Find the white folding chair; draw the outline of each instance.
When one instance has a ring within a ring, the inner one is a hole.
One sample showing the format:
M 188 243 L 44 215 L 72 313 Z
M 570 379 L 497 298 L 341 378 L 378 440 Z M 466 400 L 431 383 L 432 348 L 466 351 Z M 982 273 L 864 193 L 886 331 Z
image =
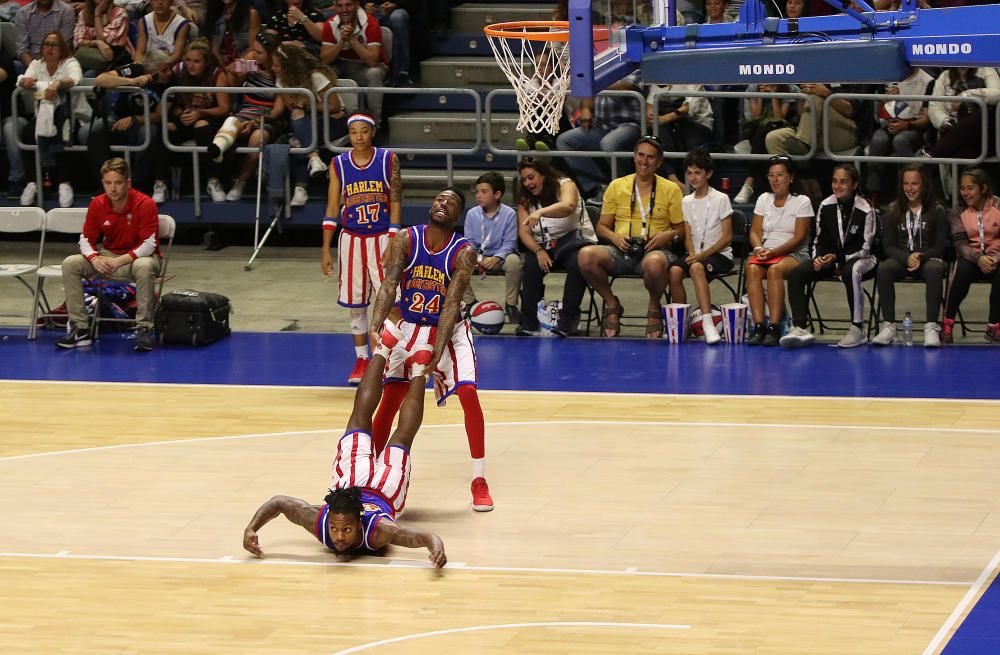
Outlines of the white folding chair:
M 57 208 L 51 210 L 46 214 L 43 238 L 34 288 L 34 308 L 28 338 L 35 339 L 37 335 L 37 324 L 40 319 L 44 320 L 56 317 L 66 318 L 64 314 L 53 314 L 44 291 L 44 283 L 47 278 L 62 278 L 62 268 L 61 263 L 65 256 L 60 256 L 59 263 L 51 264 L 46 264 L 45 253 L 46 235 L 50 233 L 72 234 L 81 235 L 87 212 L 87 208 Z M 76 247 L 75 252 L 80 252 Z
M 176 229 L 176 222 L 171 216 L 160 214 L 158 218 L 159 225 L 158 230 L 158 239 L 161 244 L 161 263 L 160 272 L 157 280 L 158 284 L 154 296 L 151 312 L 155 317 L 155 314 L 163 286 L 167 278 L 167 270 Z M 101 317 L 99 309 L 95 314 L 91 327 L 92 338 L 96 339 L 99 337 L 100 323 L 107 322 L 121 322 L 132 323 L 135 319 L 127 318 L 119 318 Z
M 23 234 L 33 232 L 40 232 L 38 251 L 34 262 L 28 263 L 0 263 L 0 278 L 8 278 L 18 280 L 31 294 L 35 288 L 24 278 L 36 271 L 40 264 L 42 251 L 44 247 L 44 233 L 45 213 L 37 207 L 28 207 L 26 208 L 0 208 L 0 233 Z

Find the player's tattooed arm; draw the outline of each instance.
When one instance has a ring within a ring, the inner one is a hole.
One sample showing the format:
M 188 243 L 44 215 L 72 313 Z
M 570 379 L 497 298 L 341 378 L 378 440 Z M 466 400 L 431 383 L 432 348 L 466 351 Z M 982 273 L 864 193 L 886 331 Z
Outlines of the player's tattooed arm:
M 448 287 L 443 306 L 439 316 L 437 332 L 431 361 L 428 366 L 428 370 L 435 369 L 452 337 L 459 315 L 461 301 L 469 285 L 472 274 L 478 263 L 478 259 L 475 249 L 467 246 L 462 248 L 458 253 L 451 283 Z
M 436 568 L 443 568 L 447 562 L 443 542 L 436 534 L 415 528 L 401 526 L 397 524 L 383 521 L 378 524 L 379 541 L 381 545 L 393 545 L 411 548 L 426 548 L 429 552 L 428 558 Z
M 279 515 L 284 515 L 289 521 L 302 527 L 312 534 L 320 509 L 304 500 L 288 496 L 279 496 L 273 497 L 262 505 L 257 511 L 245 529 L 243 541 L 244 548 L 258 557 L 263 557 L 263 552 L 260 547 L 257 533 L 261 528 Z
M 401 224 L 402 203 L 403 193 L 403 184 L 401 178 L 401 168 L 399 158 L 394 152 L 390 157 L 390 224 L 398 228 Z
M 381 331 L 383 323 L 393 307 L 397 291 L 410 249 L 411 240 L 409 231 L 400 231 L 391 240 L 387 259 L 384 263 L 384 279 L 375 300 L 372 318 L 371 331 L 376 337 Z M 376 342 L 372 340 L 373 348 Z

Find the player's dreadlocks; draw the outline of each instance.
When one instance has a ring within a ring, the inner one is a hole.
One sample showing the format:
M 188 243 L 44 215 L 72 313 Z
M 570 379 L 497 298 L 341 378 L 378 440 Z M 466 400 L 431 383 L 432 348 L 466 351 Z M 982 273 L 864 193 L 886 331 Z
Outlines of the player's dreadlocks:
M 332 513 L 348 515 L 361 515 L 363 511 L 360 495 L 360 491 L 356 486 L 332 491 L 324 499 Z

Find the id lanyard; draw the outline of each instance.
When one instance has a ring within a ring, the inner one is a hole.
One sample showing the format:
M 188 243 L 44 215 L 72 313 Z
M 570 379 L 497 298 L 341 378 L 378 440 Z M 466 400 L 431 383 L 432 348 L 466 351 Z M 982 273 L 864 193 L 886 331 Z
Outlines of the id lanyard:
M 651 190 L 648 210 L 645 210 L 641 202 L 637 182 L 634 185 L 630 206 L 629 235 L 631 238 L 631 216 L 634 211 L 636 205 L 638 204 L 641 218 L 641 236 L 645 239 L 647 236 L 647 222 L 650 218 L 652 214 L 655 202 L 656 192 L 656 179 L 654 178 Z
M 921 245 L 922 241 L 922 224 L 919 222 L 922 209 L 915 214 L 908 210 L 906 220 L 906 228 L 908 239 L 908 249 L 911 253 L 915 251 L 914 233 L 917 235 L 917 246 Z
M 983 211 L 979 210 L 981 211 L 977 211 L 978 228 L 979 236 L 979 241 L 981 252 L 985 255 L 986 252 L 985 235 L 983 217 Z
M 844 225 L 842 209 L 841 203 L 838 201 L 836 205 L 838 228 L 840 239 L 841 250 L 845 248 L 847 233 L 850 223 L 850 215 L 846 226 Z M 853 204 L 852 206 L 852 214 L 853 212 Z
M 481 245 L 479 248 L 479 254 L 484 255 L 489 244 L 490 238 L 492 233 L 487 234 L 486 225 L 489 218 L 484 211 L 483 214 L 483 219 L 481 225 Z M 501 210 L 498 208 L 497 213 Z

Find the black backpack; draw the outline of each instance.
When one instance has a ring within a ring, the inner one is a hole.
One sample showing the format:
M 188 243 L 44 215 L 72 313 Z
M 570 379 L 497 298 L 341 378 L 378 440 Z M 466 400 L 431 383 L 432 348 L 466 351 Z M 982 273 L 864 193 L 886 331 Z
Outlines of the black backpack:
M 220 294 L 183 289 L 176 289 L 162 296 L 156 316 L 156 331 L 161 344 L 199 346 L 214 343 L 230 334 L 229 318 L 231 311 L 231 305 L 228 298 Z

